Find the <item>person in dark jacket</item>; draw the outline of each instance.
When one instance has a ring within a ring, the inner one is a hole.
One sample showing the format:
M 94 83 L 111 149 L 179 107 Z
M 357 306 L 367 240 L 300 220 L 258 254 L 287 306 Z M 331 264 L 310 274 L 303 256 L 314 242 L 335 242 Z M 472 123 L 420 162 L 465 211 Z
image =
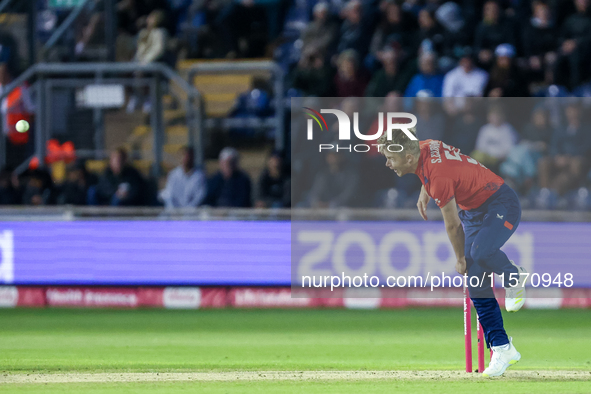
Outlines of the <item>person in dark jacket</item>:
M 329 97 L 332 91 L 332 85 L 334 73 L 330 66 L 325 63 L 324 57 L 320 52 L 316 51 L 307 52 L 305 50 L 293 72 L 292 83 L 293 88 L 298 89 L 304 96 Z
M 415 51 L 422 47 L 424 52 L 434 52 L 441 56 L 444 52 L 445 36 L 445 30 L 440 26 L 435 17 L 435 13 L 436 7 L 431 6 L 427 6 L 420 11 L 418 16 L 419 30 L 414 33 L 413 44 L 412 46 Z
M 112 152 L 110 156 L 109 166 L 104 172 L 100 178 L 96 188 L 97 201 L 99 205 L 128 206 L 137 206 L 143 204 L 144 190 L 144 180 L 138 171 L 127 163 L 127 154 L 125 150 L 120 148 Z
M 439 55 L 450 57 L 455 57 L 457 51 L 464 47 L 472 45 L 472 36 L 469 24 L 465 20 L 465 15 L 463 15 L 462 9 L 458 4 L 451 1 L 448 1 L 438 7 L 435 13 L 435 17 L 438 23 L 443 27 L 444 31 L 443 53 Z
M 464 154 L 468 154 L 474 150 L 479 131 L 483 125 L 482 119 L 483 118 L 477 105 L 475 99 L 468 98 L 462 111 L 456 115 L 447 133 L 446 140 L 448 144 L 457 148 Z
M 302 33 L 302 43 L 303 41 L 302 51 L 327 53 L 332 51 L 338 39 L 339 27 L 335 20 L 331 16 L 329 12 L 329 5 L 325 2 L 317 2 L 313 8 L 313 19 L 306 27 Z
M 208 195 L 206 199 L 205 205 L 220 207 L 251 207 L 251 181 L 248 175 L 239 168 L 239 155 L 235 148 L 226 147 L 220 152 L 219 159 L 219 171 L 212 177 L 208 180 Z
M 580 186 L 583 181 L 584 170 L 588 168 L 587 159 L 591 153 L 591 139 L 589 131 L 584 122 L 581 104 L 574 100 L 565 107 L 566 126 L 554 129 L 549 151 L 550 155 L 543 158 L 539 161 L 539 183 L 541 188 L 554 189 L 561 195 Z
M 556 50 L 559 46 L 559 42 L 558 31 L 551 18 L 551 12 L 548 4 L 541 1 L 536 1 L 533 6 L 533 15 L 529 23 L 524 29 L 522 37 L 522 43 L 523 53 L 527 59 L 532 72 L 537 79 L 543 79 L 544 75 L 543 70 L 548 67 L 552 66 L 556 58 Z
M 383 66 L 379 71 L 375 72 L 365 90 L 365 97 L 384 97 L 389 93 L 394 91 L 400 93 L 404 92 L 407 81 L 400 69 L 400 67 L 396 53 L 392 48 L 379 53 L 379 58 Z
M 360 67 L 358 54 L 353 50 L 346 50 L 338 56 L 338 66 L 337 73 L 334 78 L 335 92 L 337 97 L 359 97 L 363 96 L 369 81 L 369 75 Z
M 371 38 L 369 28 L 363 14 L 362 3 L 358 0 L 350 0 L 344 7 L 343 11 L 344 17 L 344 21 L 341 26 L 340 35 L 337 47 L 337 52 L 340 53 L 347 50 L 355 50 L 363 58 L 367 52 L 369 43 Z
M 276 208 L 289 207 L 290 196 L 289 181 L 289 177 L 283 170 L 283 161 L 279 152 L 273 152 L 268 158 L 266 167 L 262 172 L 259 179 L 258 185 L 256 207 L 263 208 Z
M 57 204 L 87 205 L 87 200 L 88 190 L 91 180 L 90 174 L 87 172 L 83 162 L 77 162 L 69 167 L 67 170 L 67 177 L 65 182 L 61 185 L 59 194 L 57 198 Z
M 589 0 L 574 0 L 575 7 L 577 12 L 567 18 L 562 24 L 560 37 L 561 43 L 555 71 L 558 79 L 555 83 L 565 85 L 572 89 L 581 83 L 585 78 L 589 76 L 588 64 L 589 56 L 589 50 L 591 47 L 591 14 L 589 4 Z
M 504 43 L 508 43 L 515 46 L 513 27 L 509 21 L 501 17 L 501 9 L 496 1 L 492 0 L 485 3 L 483 9 L 483 19 L 478 26 L 475 33 L 474 46 L 475 51 L 482 66 L 486 68 L 491 65 L 495 48 L 499 45 Z
M 390 45 L 394 42 L 398 43 L 403 48 L 407 48 L 412 44 L 412 40 L 414 33 L 417 29 L 418 25 L 415 17 L 403 10 L 401 5 L 394 1 L 385 1 L 380 4 L 381 20 L 372 36 L 369 49 L 371 54 L 377 58 L 379 52 L 386 46 Z
M 22 203 L 25 205 L 51 205 L 55 203 L 55 199 L 54 184 L 50 173 L 44 168 L 38 168 L 34 169 L 30 169 L 20 176 L 23 178 L 22 186 Z
M 509 44 L 501 44 L 495 50 L 495 62 L 490 72 L 489 80 L 485 89 L 485 96 L 492 97 L 528 97 L 529 95 L 527 79 L 523 72 L 516 66 L 513 59 L 515 55 L 515 48 Z
M 12 179 L 12 172 L 7 169 L 2 169 L 0 172 L 0 205 L 14 205 L 19 203 L 18 193 L 13 184 Z
M 358 204 L 358 196 L 360 178 L 358 172 L 353 168 L 351 164 L 346 162 L 343 155 L 333 151 L 328 151 L 325 156 L 326 167 L 318 172 L 315 177 L 309 196 L 311 207 L 316 208 L 327 208 L 352 207 Z M 339 144 L 332 144 L 334 146 Z

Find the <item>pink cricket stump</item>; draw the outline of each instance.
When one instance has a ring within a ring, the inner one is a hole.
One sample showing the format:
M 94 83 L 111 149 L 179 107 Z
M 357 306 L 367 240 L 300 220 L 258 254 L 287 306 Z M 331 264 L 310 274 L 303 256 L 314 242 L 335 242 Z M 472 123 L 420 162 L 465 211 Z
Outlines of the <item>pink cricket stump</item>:
M 463 292 L 464 321 L 465 348 L 465 360 L 466 372 L 472 372 L 472 345 L 471 336 L 472 332 L 471 325 L 471 301 L 467 295 L 466 291 L 466 287 L 464 285 Z
M 478 317 L 477 318 L 478 322 L 477 323 L 477 334 L 478 342 L 477 346 L 478 350 L 478 372 L 482 373 L 485 368 L 485 355 L 484 357 L 485 351 L 485 342 L 483 330 Z M 494 278 L 493 276 L 491 285 L 494 295 Z M 490 351 L 490 356 L 492 359 L 492 348 Z
M 493 295 L 495 294 L 494 290 L 495 286 L 494 276 L 493 274 L 491 286 L 492 287 Z M 492 359 L 493 354 L 492 347 L 490 349 L 490 359 Z M 495 296 L 496 298 L 496 295 Z
M 463 292 L 464 320 L 465 350 L 466 366 L 466 372 L 472 372 L 472 360 L 471 315 L 472 302 L 467 293 L 466 287 L 464 285 Z M 485 344 L 484 333 L 478 317 L 477 315 L 477 342 L 478 364 L 477 372 L 482 373 L 485 368 L 484 354 Z M 494 278 L 492 284 L 494 294 Z M 490 351 L 490 356 L 492 359 L 492 348 Z
M 477 346 L 478 350 L 478 372 L 481 373 L 483 372 L 485 368 L 484 351 L 484 341 L 485 343 L 483 330 L 478 318 L 477 319 L 477 334 L 478 342 Z

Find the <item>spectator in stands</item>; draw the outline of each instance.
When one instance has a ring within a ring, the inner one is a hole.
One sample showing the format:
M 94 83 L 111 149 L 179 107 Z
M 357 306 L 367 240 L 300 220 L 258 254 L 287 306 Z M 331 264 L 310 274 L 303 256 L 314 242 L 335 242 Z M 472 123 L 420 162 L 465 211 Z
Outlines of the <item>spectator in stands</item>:
M 445 140 L 451 145 L 459 149 L 463 154 L 469 154 L 475 149 L 477 136 L 480 129 L 483 125 L 481 121 L 482 116 L 480 116 L 475 100 L 475 98 L 467 98 L 462 112 L 455 116 L 455 117 L 448 132 L 448 136 Z
M 46 169 L 36 168 L 38 169 L 29 170 L 24 174 L 22 176 L 22 203 L 25 205 L 49 205 L 55 203 L 54 198 L 54 185 L 50 174 Z
M 127 153 L 122 147 L 110 153 L 109 166 L 100 177 L 95 189 L 89 193 L 89 203 L 93 205 L 134 206 L 143 205 L 144 181 L 140 173 L 127 162 L 128 158 Z
M 226 147 L 220 152 L 219 159 L 219 170 L 208 182 L 208 195 L 204 204 L 219 207 L 241 207 L 243 208 L 251 206 L 251 182 L 249 176 L 239 168 L 239 155 L 237 150 L 230 147 Z
M 104 19 L 103 12 L 92 12 L 88 17 L 83 28 L 81 30 L 77 35 L 77 41 L 74 50 L 75 54 L 78 56 L 82 55 L 85 48 L 94 38 L 98 26 Z
M 559 55 L 556 66 L 556 83 L 565 85 L 571 89 L 578 85 L 589 76 L 588 64 L 589 60 L 589 50 L 591 46 L 591 18 L 589 10 L 589 0 L 574 0 L 576 12 L 566 19 L 561 27 Z
M 118 25 L 120 31 L 122 30 L 134 35 L 145 26 L 148 15 L 155 10 L 168 10 L 167 0 L 119 0 L 116 4 Z
M 161 60 L 165 53 L 167 42 L 167 33 L 166 29 L 162 27 L 165 16 L 164 12 L 160 10 L 150 12 L 146 20 L 146 27 L 139 32 L 138 38 L 137 49 L 133 60 L 144 65 Z M 127 110 L 130 112 L 134 112 L 138 104 L 141 88 L 135 87 L 136 93 L 129 99 Z M 143 112 L 148 113 L 151 108 L 151 104 L 149 100 L 143 102 Z M 140 73 L 135 76 L 141 78 Z
M 540 187 L 554 189 L 561 195 L 579 186 L 583 180 L 584 171 L 587 164 L 585 159 L 591 152 L 591 134 L 589 129 L 584 125 L 582 117 L 582 109 L 579 102 L 572 101 L 565 107 L 566 127 L 560 127 L 554 130 L 550 147 L 550 155 L 541 159 L 539 163 L 539 179 Z
M 435 13 L 435 18 L 444 29 L 444 46 L 443 51 L 440 55 L 447 57 L 453 57 L 455 50 L 467 46 L 471 43 L 470 38 L 472 34 L 467 30 L 467 26 L 462 15 L 462 10 L 458 4 L 451 1 L 448 1 L 440 6 Z
M 229 30 L 231 36 L 230 51 L 227 56 L 229 58 L 243 58 L 260 57 L 264 56 L 268 39 L 268 21 L 266 9 L 258 2 L 254 0 L 240 0 L 228 2 L 230 9 L 223 9 L 217 19 L 216 23 L 221 24 L 225 30 Z
M 6 64 L 7 69 L 13 73 L 20 68 L 20 59 L 18 55 L 18 48 L 16 40 L 13 35 L 6 31 L 0 31 L 0 63 Z
M 19 203 L 19 197 L 16 189 L 13 184 L 12 179 L 12 172 L 5 168 L 0 171 L 0 205 L 15 205 Z
M 445 76 L 443 82 L 443 88 L 442 93 L 444 97 L 456 99 L 445 100 L 444 105 L 448 113 L 454 114 L 461 110 L 466 100 L 459 100 L 456 98 L 471 97 L 481 97 L 488 80 L 488 73 L 481 69 L 475 67 L 471 48 L 465 47 L 461 52 L 460 60 L 458 66 L 448 72 Z
M 163 56 L 166 50 L 167 38 L 167 31 L 163 26 L 165 19 L 165 13 L 161 10 L 155 10 L 148 15 L 146 21 L 146 27 L 139 32 L 138 39 L 137 48 L 134 60 L 143 64 L 147 64 L 159 61 Z
M 340 37 L 337 48 L 338 53 L 341 53 L 347 50 L 353 50 L 363 58 L 367 51 L 371 33 L 366 25 L 364 18 L 361 1 L 357 0 L 350 0 L 345 6 L 342 13 L 344 18 L 344 21 L 341 26 Z
M 542 105 L 535 107 L 532 112 L 530 121 L 524 128 L 521 134 L 522 140 L 526 141 L 535 146 L 536 150 L 543 154 L 547 153 L 550 146 L 553 133 L 553 129 L 550 123 L 548 112 Z
M 438 54 L 442 54 L 444 50 L 445 38 L 445 30 L 440 26 L 435 18 L 435 12 L 436 6 L 432 5 L 428 5 L 419 12 L 418 17 L 419 30 L 415 32 L 412 45 L 413 54 L 420 49 L 424 52 L 434 52 Z
M 302 34 L 302 39 L 303 43 L 302 52 L 314 53 L 317 52 L 324 54 L 329 53 L 338 39 L 339 27 L 329 15 L 329 5 L 325 2 L 318 2 L 313 9 L 313 19 L 306 27 Z
M 414 76 L 408 85 L 404 93 L 404 97 L 416 97 L 419 91 L 428 92 L 431 97 L 442 97 L 443 81 L 443 76 L 437 72 L 437 55 L 433 52 L 424 52 L 419 57 L 419 68 L 420 72 Z
M 368 83 L 368 75 L 364 70 L 360 68 L 358 54 L 353 50 L 346 50 L 339 55 L 338 60 L 337 73 L 334 78 L 334 83 L 337 97 L 361 97 L 363 96 Z
M 215 20 L 216 16 L 227 6 L 229 10 L 230 4 L 226 1 L 219 1 L 189 0 L 189 5 L 187 8 L 185 20 L 179 26 L 182 30 L 183 34 L 183 38 L 188 52 L 186 57 L 193 58 L 205 58 L 213 56 L 224 57 L 230 49 L 232 38 L 228 27 L 217 31 Z M 219 40 L 213 40 L 214 34 L 218 33 Z
M 510 152 L 507 158 L 500 166 L 500 173 L 506 181 L 512 184 L 515 190 L 523 194 L 527 194 L 534 184 L 534 182 L 538 175 L 538 162 L 542 155 L 546 154 L 552 135 L 552 128 L 549 123 L 548 114 L 546 110 L 543 106 L 539 106 L 532 111 L 531 120 L 525 127 L 522 133 L 522 140 Z
M 160 196 L 161 200 L 164 201 L 166 208 L 175 208 L 196 207 L 202 204 L 207 194 L 207 180 L 205 174 L 202 170 L 195 167 L 194 152 L 192 147 L 185 146 L 181 150 L 181 164 L 170 172 L 168 176 L 165 189 L 161 191 Z
M 556 51 L 559 46 L 559 42 L 558 31 L 551 17 L 551 13 L 549 5 L 544 1 L 539 0 L 532 3 L 533 15 L 523 31 L 522 40 L 523 53 L 527 59 L 529 67 L 535 79 L 543 79 L 545 69 L 553 66 L 556 60 Z
M 370 53 L 376 60 L 378 52 L 382 50 L 386 46 L 390 46 L 396 42 L 400 47 L 404 48 L 408 47 L 411 43 L 412 34 L 417 28 L 416 18 L 411 14 L 405 12 L 397 2 L 391 1 L 383 1 L 380 3 L 381 19 L 371 39 L 370 48 Z M 374 61 L 370 60 L 368 62 L 371 66 Z
M 262 119 L 273 115 L 274 108 L 271 104 L 271 97 L 272 91 L 266 79 L 261 77 L 253 77 L 250 89 L 238 96 L 231 111 L 228 113 L 228 117 L 237 118 L 255 118 Z M 237 127 L 229 127 L 228 132 L 230 137 L 247 138 L 251 138 L 260 133 L 260 129 L 246 126 L 239 126 Z
M 526 77 L 515 64 L 512 59 L 515 55 L 515 48 L 509 44 L 501 44 L 495 50 L 495 64 L 491 69 L 489 79 L 485 91 L 485 95 L 489 97 L 525 97 L 529 96 L 528 88 L 528 82 Z
M 2 132 L 0 138 L 6 138 L 7 143 L 5 160 L 8 165 L 16 167 L 33 154 L 33 145 L 31 136 L 33 132 L 33 127 L 28 131 L 23 133 L 16 131 L 16 125 L 18 121 L 23 120 L 28 121 L 32 127 L 33 114 L 35 109 L 27 83 L 23 84 L 15 88 L 1 101 L 2 123 Z M 14 70 L 10 70 L 9 63 L 4 62 L 0 62 L 0 92 L 13 81 L 13 74 Z M 0 54 L 6 50 L 0 47 Z
M 285 174 L 283 166 L 283 161 L 279 152 L 273 152 L 267 160 L 266 166 L 259 178 L 257 192 L 257 198 L 255 206 L 259 208 L 278 208 L 289 207 L 291 190 L 290 189 L 289 177 Z
M 326 64 L 324 56 L 319 51 L 310 51 L 306 50 L 302 55 L 296 67 L 293 72 L 292 83 L 292 87 L 299 90 L 305 96 L 330 97 L 333 90 L 333 83 L 334 73 L 330 66 Z
M 132 61 L 136 50 L 136 40 L 138 32 L 145 27 L 147 16 L 152 12 L 156 10 L 169 10 L 168 5 L 166 0 L 121 0 L 116 3 L 117 17 L 117 24 L 118 30 L 116 46 L 116 57 L 117 61 Z
M 59 194 L 57 198 L 57 204 L 87 205 L 88 201 L 87 202 L 88 191 L 90 184 L 90 175 L 86 170 L 83 160 L 70 165 L 67 169 L 66 180 L 60 187 Z
M 397 54 L 394 49 L 388 48 L 378 54 L 378 57 L 384 67 L 374 73 L 365 91 L 365 96 L 370 97 L 385 97 L 388 93 L 393 92 L 403 93 L 406 81 L 399 69 Z
M 500 44 L 507 43 L 515 46 L 514 33 L 513 27 L 509 21 L 501 16 L 501 10 L 497 1 L 491 0 L 485 3 L 483 9 L 483 19 L 478 26 L 475 33 L 474 46 L 479 62 L 486 68 L 492 64 L 494 51 Z
M 310 202 L 312 207 L 317 208 L 328 208 L 351 207 L 356 205 L 356 198 L 359 181 L 359 175 L 357 171 L 346 165 L 343 154 L 335 151 L 328 151 L 325 156 L 325 160 L 327 168 L 317 173 L 310 194 Z M 335 141 L 334 146 L 339 145 Z
M 445 132 L 445 118 L 444 114 L 437 110 L 439 106 L 439 102 L 433 99 L 430 91 L 424 90 L 418 92 L 417 97 L 414 101 L 415 107 L 413 112 L 417 118 L 417 124 L 421 125 L 420 129 L 417 134 L 418 138 L 422 140 L 431 139 L 442 140 Z
M 487 118 L 489 123 L 483 126 L 479 131 L 476 143 L 476 150 L 470 155 L 475 159 L 479 161 L 484 165 L 497 173 L 500 164 L 508 155 L 517 142 L 518 136 L 512 125 L 506 121 L 504 112 L 499 106 L 492 106 L 489 110 Z
M 187 22 L 189 7 L 191 6 L 192 0 L 167 0 L 169 12 L 169 24 L 168 22 L 169 29 L 172 35 L 179 35 L 182 29 L 182 25 Z

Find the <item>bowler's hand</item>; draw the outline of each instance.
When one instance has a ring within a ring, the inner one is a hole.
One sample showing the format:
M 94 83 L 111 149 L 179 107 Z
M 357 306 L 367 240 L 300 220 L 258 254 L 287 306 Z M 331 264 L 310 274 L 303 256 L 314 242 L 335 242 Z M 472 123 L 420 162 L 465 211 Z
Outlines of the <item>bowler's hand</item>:
M 456 271 L 461 275 L 464 275 L 466 272 L 466 261 L 465 257 L 463 257 L 457 260 L 455 267 Z
M 417 207 L 421 216 L 424 220 L 428 220 L 426 211 L 428 203 L 429 203 L 430 199 L 429 195 L 425 192 L 423 187 L 421 190 L 417 204 Z

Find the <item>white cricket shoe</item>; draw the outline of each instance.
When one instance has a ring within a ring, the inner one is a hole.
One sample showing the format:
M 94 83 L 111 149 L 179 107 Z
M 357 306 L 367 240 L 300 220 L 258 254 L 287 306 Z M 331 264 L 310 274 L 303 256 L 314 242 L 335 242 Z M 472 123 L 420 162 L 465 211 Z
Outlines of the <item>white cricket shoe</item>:
M 482 376 L 487 377 L 494 377 L 503 375 L 503 374 L 507 368 L 517 363 L 521 359 L 521 355 L 512 344 L 512 338 L 510 338 L 510 343 L 502 346 L 493 346 L 492 348 L 493 354 L 488 367 L 483 371 Z
M 519 281 L 517 285 L 513 287 L 505 287 L 505 307 L 508 312 L 516 312 L 520 310 L 525 303 L 526 295 L 525 283 L 528 275 L 522 275 L 528 273 L 523 267 L 515 265 L 511 259 L 511 263 L 517 267 L 519 274 Z M 510 284 L 515 283 L 514 279 Z

